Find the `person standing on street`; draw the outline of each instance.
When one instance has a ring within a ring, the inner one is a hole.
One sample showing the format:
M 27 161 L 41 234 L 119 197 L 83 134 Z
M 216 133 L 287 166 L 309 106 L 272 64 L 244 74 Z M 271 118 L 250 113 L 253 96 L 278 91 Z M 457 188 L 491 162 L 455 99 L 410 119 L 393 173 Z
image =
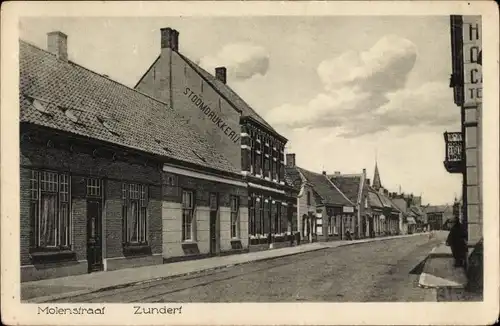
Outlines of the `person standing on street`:
M 460 222 L 458 219 L 455 219 L 454 223 L 450 230 L 445 244 L 451 247 L 452 254 L 455 260 L 455 267 L 465 267 L 465 261 L 467 250 L 467 242 L 466 235 Z

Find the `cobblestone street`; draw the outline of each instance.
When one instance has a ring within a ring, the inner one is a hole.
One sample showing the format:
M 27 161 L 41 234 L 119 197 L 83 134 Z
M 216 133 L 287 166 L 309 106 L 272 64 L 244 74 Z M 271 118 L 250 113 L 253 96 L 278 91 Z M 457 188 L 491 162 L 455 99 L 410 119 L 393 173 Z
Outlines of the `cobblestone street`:
M 417 288 L 419 266 L 429 251 L 439 240 L 430 240 L 425 235 L 403 239 L 399 239 L 328 249 L 238 266 L 200 274 L 95 293 L 62 300 L 61 302 L 133 302 L 281 302 L 304 301 L 368 302 L 377 301 L 436 301 L 436 295 L 434 290 Z

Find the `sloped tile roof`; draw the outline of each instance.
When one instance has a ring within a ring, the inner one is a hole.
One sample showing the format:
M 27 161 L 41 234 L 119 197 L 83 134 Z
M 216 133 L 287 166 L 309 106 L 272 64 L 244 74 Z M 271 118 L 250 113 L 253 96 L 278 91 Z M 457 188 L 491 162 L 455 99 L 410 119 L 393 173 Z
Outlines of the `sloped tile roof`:
M 449 206 L 445 205 L 430 205 L 425 208 L 425 212 L 428 213 L 440 213 L 444 212 L 447 208 Z
M 354 203 L 358 202 L 359 190 L 361 182 L 361 175 L 330 175 L 329 177 L 332 182 Z
M 368 192 L 368 202 L 370 207 L 383 208 L 383 205 L 376 191 L 372 189 L 371 188 Z
M 378 195 L 382 204 L 386 207 L 392 207 L 393 205 L 388 197 L 382 194 L 378 193 L 377 195 Z
M 179 56 L 211 85 L 216 91 L 220 93 L 238 109 L 242 112 L 242 116 L 247 116 L 251 117 L 264 126 L 272 132 L 284 138 L 282 135 L 281 135 L 268 123 L 248 104 L 226 84 L 220 81 L 211 74 L 189 59 L 180 53 L 176 52 Z
M 292 186 L 295 188 L 300 189 L 301 183 L 302 183 L 302 179 L 299 172 L 297 167 L 286 167 L 285 170 L 285 180 L 287 184 Z
M 398 199 L 393 199 L 392 202 L 397 209 L 402 212 L 406 214 L 407 214 L 409 210 L 407 210 L 407 204 L 405 200 L 401 198 L 396 198 Z
M 58 59 L 53 54 L 20 40 L 20 121 L 43 126 L 158 155 L 175 159 L 226 172 L 241 173 L 226 158 L 219 153 L 202 137 L 198 134 L 174 111 L 165 104 L 70 61 L 65 62 Z M 34 104 L 40 107 L 40 103 L 50 113 L 44 113 L 34 108 Z M 78 124 L 68 118 L 68 111 L 71 116 L 78 116 Z
M 309 171 L 299 167 L 296 168 L 306 179 L 312 185 L 314 189 L 323 200 L 324 204 L 336 205 L 355 206 L 333 183 L 328 180 L 327 176 Z
M 391 204 L 391 209 L 392 207 L 393 211 L 395 211 L 399 213 L 402 213 L 406 211 L 401 209 L 400 209 L 392 199 L 389 199 L 389 200 Z

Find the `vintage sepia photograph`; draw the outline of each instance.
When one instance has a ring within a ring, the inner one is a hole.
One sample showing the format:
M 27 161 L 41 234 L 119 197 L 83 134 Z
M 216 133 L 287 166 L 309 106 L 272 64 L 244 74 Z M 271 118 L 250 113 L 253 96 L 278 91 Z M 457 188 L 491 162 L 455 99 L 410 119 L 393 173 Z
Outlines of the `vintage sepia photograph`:
M 19 189 L 7 189 L 2 181 L 2 191 L 17 192 L 18 218 L 19 266 L 8 266 L 18 271 L 19 302 L 36 306 L 38 316 L 105 315 L 110 303 L 131 304 L 127 314 L 181 318 L 192 303 L 483 303 L 485 299 L 484 220 L 492 218 L 498 225 L 498 216 L 486 216 L 483 160 L 498 159 L 484 154 L 485 110 L 498 111 L 493 105 L 483 111 L 483 15 L 450 12 L 446 14 L 336 15 L 285 14 L 277 15 L 188 15 L 157 12 L 153 15 L 20 15 L 17 25 L 18 107 L 2 108 L 18 114 L 16 176 Z

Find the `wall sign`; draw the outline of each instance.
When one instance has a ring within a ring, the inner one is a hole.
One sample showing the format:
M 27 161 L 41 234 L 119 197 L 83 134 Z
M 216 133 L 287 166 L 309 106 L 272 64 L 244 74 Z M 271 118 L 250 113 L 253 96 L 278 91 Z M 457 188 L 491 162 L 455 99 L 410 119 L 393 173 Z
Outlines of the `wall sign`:
M 481 22 L 481 16 L 462 16 L 463 53 L 463 66 L 464 72 L 463 76 L 464 92 L 464 106 L 476 106 L 482 102 L 482 84 L 483 82 L 481 60 L 482 62 L 482 50 L 481 41 L 482 37 Z
M 343 206 L 343 212 L 346 213 L 352 213 L 354 212 L 354 208 L 351 206 Z

